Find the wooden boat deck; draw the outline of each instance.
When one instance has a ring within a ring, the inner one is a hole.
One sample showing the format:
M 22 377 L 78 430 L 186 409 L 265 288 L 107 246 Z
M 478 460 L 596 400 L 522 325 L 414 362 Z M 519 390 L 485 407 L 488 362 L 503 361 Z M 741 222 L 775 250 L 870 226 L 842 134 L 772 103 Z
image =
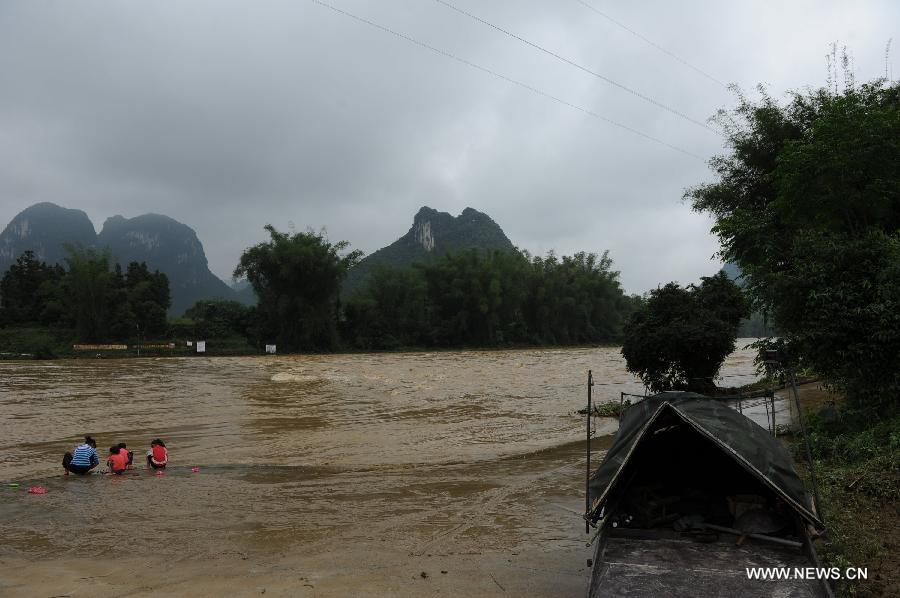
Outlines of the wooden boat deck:
M 798 550 L 748 541 L 744 546 L 736 546 L 732 538 L 708 544 L 679 539 L 648 539 L 617 537 L 609 537 L 600 550 L 593 568 L 590 598 L 613 596 L 652 597 L 682 597 L 703 598 L 707 597 L 792 598 L 816 598 L 822 596 L 820 583 L 813 580 L 760 580 L 748 579 L 746 567 L 810 567 L 810 561 Z

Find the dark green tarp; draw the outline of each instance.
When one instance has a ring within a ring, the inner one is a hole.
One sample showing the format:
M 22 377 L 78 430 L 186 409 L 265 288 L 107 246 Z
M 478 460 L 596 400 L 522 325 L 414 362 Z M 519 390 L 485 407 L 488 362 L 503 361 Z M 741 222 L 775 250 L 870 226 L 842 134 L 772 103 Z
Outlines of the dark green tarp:
M 792 457 L 784 446 L 765 429 L 719 400 L 692 393 L 680 392 L 666 392 L 649 397 L 627 409 L 621 419 L 619 430 L 603 461 L 590 479 L 591 519 L 595 520 L 621 478 L 621 473 L 635 449 L 661 415 L 669 410 L 699 433 L 705 436 L 737 463 L 761 481 L 809 522 L 821 527 L 822 523 L 813 511 L 806 489 L 794 469 Z

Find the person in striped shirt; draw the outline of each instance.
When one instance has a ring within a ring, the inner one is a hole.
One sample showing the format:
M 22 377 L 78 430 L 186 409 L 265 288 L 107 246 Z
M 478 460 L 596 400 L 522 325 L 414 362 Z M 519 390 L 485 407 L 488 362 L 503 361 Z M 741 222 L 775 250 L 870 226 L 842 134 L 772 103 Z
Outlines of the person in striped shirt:
M 72 473 L 83 475 L 87 474 L 101 462 L 96 451 L 96 443 L 93 438 L 89 436 L 85 436 L 84 443 L 79 445 L 74 449 L 74 453 L 66 452 L 63 459 L 63 466 L 65 470 L 65 475 Z

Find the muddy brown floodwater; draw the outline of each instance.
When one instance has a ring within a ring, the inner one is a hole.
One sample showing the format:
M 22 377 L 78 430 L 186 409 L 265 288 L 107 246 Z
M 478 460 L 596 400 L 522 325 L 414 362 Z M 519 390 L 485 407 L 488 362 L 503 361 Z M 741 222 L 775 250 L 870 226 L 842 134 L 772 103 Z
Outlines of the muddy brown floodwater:
M 594 369 L 598 402 L 618 400 L 620 391 L 642 393 L 642 385 L 627 372 L 617 348 L 228 358 L 183 358 L 0 363 L 0 529 L 0 595 L 54 596 L 189 595 L 456 595 L 582 596 L 586 586 L 588 550 L 583 526 L 584 421 L 573 412 L 584 406 L 586 371 Z M 62 476 L 61 458 L 86 432 L 96 438 L 101 456 L 112 443 L 127 442 L 139 466 L 130 476 Z M 153 437 L 163 437 L 170 450 L 170 467 L 162 477 L 148 474 L 140 464 Z M 751 351 L 738 350 L 722 369 L 728 386 L 754 380 Z M 599 461 L 617 422 L 598 419 L 594 461 Z M 33 484 L 48 488 L 43 496 L 25 492 Z

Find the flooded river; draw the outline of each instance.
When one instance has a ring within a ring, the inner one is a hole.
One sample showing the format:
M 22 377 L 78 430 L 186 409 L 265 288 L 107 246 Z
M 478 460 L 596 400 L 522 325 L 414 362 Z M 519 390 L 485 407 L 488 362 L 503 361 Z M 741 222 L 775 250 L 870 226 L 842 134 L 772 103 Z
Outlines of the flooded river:
M 0 363 L 0 488 L 1 564 L 0 591 L 106 595 L 170 593 L 201 595 L 219 588 L 228 593 L 258 593 L 259 586 L 275 594 L 362 595 L 480 594 L 581 595 L 586 582 L 583 510 L 584 420 L 573 412 L 585 405 L 586 370 L 594 370 L 596 401 L 619 401 L 619 392 L 643 393 L 642 384 L 627 373 L 617 348 L 226 358 L 183 358 Z M 126 441 L 140 463 L 152 438 L 163 437 L 170 450 L 170 468 L 163 477 L 150 475 L 140 466 L 129 476 L 63 476 L 59 461 L 85 433 L 95 436 L 102 456 L 110 444 Z M 724 385 L 738 385 L 755 379 L 750 350 L 740 350 L 730 357 L 722 372 Z M 138 569 L 125 577 L 107 571 L 111 558 Z M 615 420 L 597 420 L 598 436 L 615 430 Z M 46 495 L 29 495 L 23 490 L 32 484 L 47 487 Z M 609 439 L 596 441 L 598 461 Z

